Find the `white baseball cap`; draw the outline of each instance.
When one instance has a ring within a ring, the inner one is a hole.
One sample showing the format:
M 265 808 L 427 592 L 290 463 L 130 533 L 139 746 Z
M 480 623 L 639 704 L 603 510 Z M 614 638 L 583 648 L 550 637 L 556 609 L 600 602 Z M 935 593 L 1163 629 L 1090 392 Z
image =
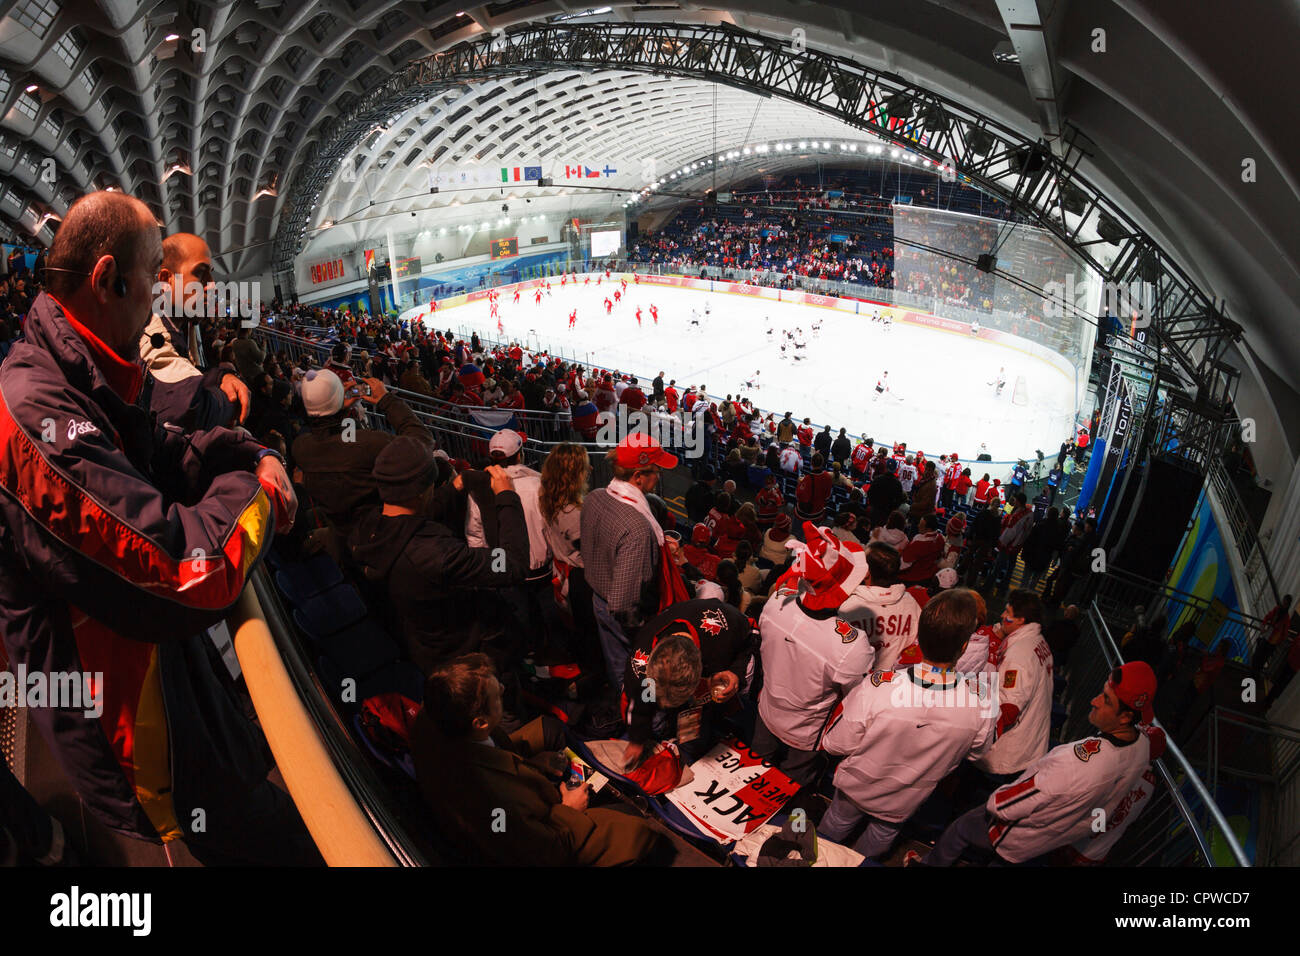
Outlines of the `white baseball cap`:
M 334 372 L 324 369 L 314 369 L 307 372 L 302 384 L 301 395 L 306 412 L 309 417 L 326 417 L 334 414 L 342 409 L 345 398 L 344 386 L 341 380 Z
M 489 456 L 494 457 L 509 458 L 517 454 L 524 444 L 524 440 L 519 432 L 509 429 L 502 429 L 494 434 L 489 444 Z

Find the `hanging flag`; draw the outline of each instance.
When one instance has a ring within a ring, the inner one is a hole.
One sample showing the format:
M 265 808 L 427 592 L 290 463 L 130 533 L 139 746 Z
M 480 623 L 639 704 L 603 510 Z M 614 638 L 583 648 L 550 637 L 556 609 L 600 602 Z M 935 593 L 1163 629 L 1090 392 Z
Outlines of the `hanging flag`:
M 590 168 L 584 167 L 585 177 L 587 178 L 600 177 L 600 170 L 594 170 Z
M 542 178 L 542 168 L 539 166 L 526 166 L 524 169 L 524 180 L 537 180 Z
M 365 267 L 367 273 L 371 272 L 374 268 L 375 250 L 371 249 L 368 249 L 363 252 Z

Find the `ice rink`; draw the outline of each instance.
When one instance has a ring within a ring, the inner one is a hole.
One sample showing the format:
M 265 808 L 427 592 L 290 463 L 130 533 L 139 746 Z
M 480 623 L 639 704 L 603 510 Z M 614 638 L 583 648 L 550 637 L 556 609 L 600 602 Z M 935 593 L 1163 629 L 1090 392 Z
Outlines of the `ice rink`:
M 864 433 L 879 441 L 904 441 L 934 457 L 955 451 L 966 461 L 986 450 L 995 461 L 1032 460 L 1036 448 L 1052 453 L 1072 431 L 1075 381 L 1047 362 L 1013 346 L 975 339 L 967 334 L 896 322 L 887 330 L 867 314 L 854 315 L 830 308 L 629 282 L 626 295 L 607 317 L 603 304 L 618 282 L 563 287 L 556 277 L 551 294 L 535 305 L 532 289 L 523 289 L 517 305 L 510 290 L 500 297 L 501 333 L 485 299 L 437 312 L 436 326 L 466 336 L 475 331 L 488 340 L 507 340 L 591 367 L 613 368 L 638 376 L 647 392 L 657 371 L 683 385 L 705 386 L 713 398 L 744 393 L 762 410 L 808 417 L 818 426 L 846 427 L 852 437 Z M 781 358 L 782 331 L 802 328 L 807 343 L 802 360 L 794 360 L 792 344 Z M 1018 376 L 1024 376 L 1029 403 L 1017 406 L 1011 398 Z M 1005 368 L 1006 385 L 999 398 L 992 383 Z M 428 305 L 403 312 L 402 319 L 427 315 Z M 874 387 L 887 371 L 889 391 L 878 396 Z M 577 309 L 576 328 L 568 329 L 568 314 Z M 657 326 L 649 314 L 650 304 L 659 306 Z M 700 327 L 690 325 L 692 309 L 700 313 Z M 745 388 L 757 371 L 757 389 Z M 642 307 L 641 325 L 634 315 Z

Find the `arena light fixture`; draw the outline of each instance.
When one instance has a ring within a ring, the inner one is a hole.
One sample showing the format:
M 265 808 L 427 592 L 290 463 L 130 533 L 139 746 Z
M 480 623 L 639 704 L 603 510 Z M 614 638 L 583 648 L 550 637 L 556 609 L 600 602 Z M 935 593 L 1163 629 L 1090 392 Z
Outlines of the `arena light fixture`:
M 849 146 L 850 151 L 855 152 L 857 151 L 857 144 L 855 143 Z
M 39 88 L 37 84 L 31 84 L 26 87 L 25 90 L 28 93 L 32 93 L 36 92 Z
M 798 145 L 800 149 L 808 148 L 807 147 L 807 141 L 800 141 Z
M 165 42 L 174 42 L 180 39 L 179 34 L 172 33 L 165 36 Z

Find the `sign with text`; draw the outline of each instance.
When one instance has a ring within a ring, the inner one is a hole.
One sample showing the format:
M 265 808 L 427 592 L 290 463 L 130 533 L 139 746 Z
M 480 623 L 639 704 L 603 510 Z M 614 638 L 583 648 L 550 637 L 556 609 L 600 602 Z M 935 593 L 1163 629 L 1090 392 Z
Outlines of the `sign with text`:
M 408 278 L 414 276 L 419 276 L 421 272 L 421 259 L 417 257 L 398 259 L 394 275 L 398 279 Z
M 693 777 L 689 783 L 664 795 L 702 831 L 722 843 L 736 841 L 766 822 L 799 790 L 799 786 L 780 770 L 753 754 L 749 747 L 733 737 L 725 739 L 705 755 L 690 765 Z
M 518 237 L 510 237 L 512 238 L 495 239 L 491 240 L 490 246 L 492 259 L 504 258 L 518 255 Z

